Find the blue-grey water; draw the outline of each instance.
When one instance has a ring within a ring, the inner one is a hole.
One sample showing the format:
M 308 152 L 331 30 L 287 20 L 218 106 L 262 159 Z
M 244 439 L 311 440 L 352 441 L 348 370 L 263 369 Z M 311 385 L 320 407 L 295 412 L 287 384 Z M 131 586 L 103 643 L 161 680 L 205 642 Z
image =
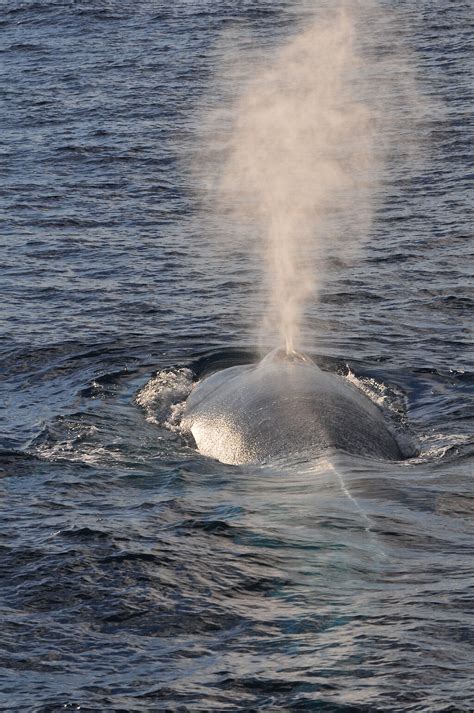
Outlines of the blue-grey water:
M 253 33 L 254 41 L 274 45 L 295 30 L 295 3 L 260 1 L 3 0 L 0 7 L 1 338 L 0 509 L 0 710 L 5 711 L 300 710 L 321 711 L 474 711 L 473 440 L 472 233 L 472 5 L 466 0 L 402 0 L 397 3 L 420 95 L 433 101 L 437 110 L 423 114 L 416 129 L 424 157 L 410 168 L 391 154 L 373 225 L 357 264 L 330 261 L 320 303 L 309 306 L 305 338 L 317 363 L 351 377 L 385 408 L 395 427 L 408 431 L 420 454 L 402 463 L 381 463 L 334 452 L 316 462 L 262 468 L 225 466 L 201 456 L 178 434 L 179 407 L 194 379 L 211 370 L 255 359 L 255 325 L 260 319 L 258 264 L 242 250 L 213 250 L 194 188 L 197 132 L 203 105 L 219 102 L 212 85 L 223 31 Z

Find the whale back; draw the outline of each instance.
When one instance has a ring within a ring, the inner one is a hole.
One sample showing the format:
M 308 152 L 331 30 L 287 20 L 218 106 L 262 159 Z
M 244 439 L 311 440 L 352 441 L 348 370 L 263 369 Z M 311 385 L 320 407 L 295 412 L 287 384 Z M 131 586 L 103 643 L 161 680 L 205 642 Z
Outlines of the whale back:
M 181 426 L 192 434 L 199 451 L 224 463 L 237 464 L 264 462 L 276 457 L 336 448 L 352 453 L 393 460 L 403 458 L 399 446 L 385 424 L 381 410 L 355 387 L 342 377 L 323 371 L 305 356 L 290 360 L 268 356 L 257 365 L 233 367 L 223 370 L 205 379 L 196 386 L 188 399 Z

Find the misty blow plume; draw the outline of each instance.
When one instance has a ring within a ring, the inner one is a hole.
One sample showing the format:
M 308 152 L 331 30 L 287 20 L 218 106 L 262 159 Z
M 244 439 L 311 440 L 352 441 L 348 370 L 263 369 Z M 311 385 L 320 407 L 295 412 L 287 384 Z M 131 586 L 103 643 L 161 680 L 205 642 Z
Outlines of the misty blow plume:
M 231 212 L 233 221 L 244 229 L 250 221 L 257 226 L 257 253 L 264 261 L 266 304 L 259 331 L 266 343 L 277 333 L 279 345 L 289 351 L 297 349 L 306 303 L 315 300 L 324 281 L 324 266 L 328 253 L 353 258 L 370 229 L 377 186 L 390 140 L 390 104 L 395 95 L 406 96 L 408 83 L 401 91 L 402 82 L 394 81 L 393 65 L 400 58 L 386 54 L 376 68 L 362 50 L 372 43 L 371 32 L 381 32 L 384 24 L 371 1 L 357 5 L 364 8 L 364 17 L 345 5 L 330 8 L 306 20 L 305 25 L 279 46 L 245 58 L 245 52 L 231 58 L 231 63 L 240 68 L 242 78 L 237 93 L 212 114 L 210 137 L 218 137 L 220 147 L 218 177 L 215 184 L 216 205 L 223 211 Z

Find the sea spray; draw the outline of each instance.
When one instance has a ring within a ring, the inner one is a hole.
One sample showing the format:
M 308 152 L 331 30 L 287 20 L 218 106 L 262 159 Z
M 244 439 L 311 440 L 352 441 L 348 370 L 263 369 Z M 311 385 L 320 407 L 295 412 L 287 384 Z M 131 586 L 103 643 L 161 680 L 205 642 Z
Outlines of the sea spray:
M 370 110 L 354 96 L 352 79 L 359 63 L 354 47 L 354 26 L 350 15 L 342 9 L 327 17 L 318 19 L 278 51 L 267 66 L 259 67 L 234 106 L 234 120 L 223 184 L 224 191 L 246 194 L 248 203 L 254 207 L 263 237 L 268 298 L 267 323 L 276 325 L 280 341 L 288 352 L 297 348 L 304 302 L 318 287 L 322 276 L 314 269 L 311 248 L 339 238 L 324 231 L 329 228 L 328 216 L 357 205 L 366 207 L 368 178 L 374 163 Z
M 333 255 L 347 263 L 353 259 L 369 233 L 384 158 L 401 134 L 391 126 L 390 103 L 413 94 L 408 70 L 392 36 L 385 34 L 391 23 L 371 0 L 359 3 L 334 5 L 304 19 L 296 33 L 271 49 L 252 50 L 250 41 L 243 41 L 245 52 L 219 49 L 225 66 L 217 86 L 224 101 L 206 120 L 208 152 L 218 167 L 207 187 L 221 217 L 230 216 L 240 234 L 256 232 L 255 248 L 263 266 L 265 303 L 259 332 L 260 342 L 267 345 L 275 341 L 289 352 L 302 347 L 301 336 L 305 305 L 314 302 L 324 282 L 328 257 Z

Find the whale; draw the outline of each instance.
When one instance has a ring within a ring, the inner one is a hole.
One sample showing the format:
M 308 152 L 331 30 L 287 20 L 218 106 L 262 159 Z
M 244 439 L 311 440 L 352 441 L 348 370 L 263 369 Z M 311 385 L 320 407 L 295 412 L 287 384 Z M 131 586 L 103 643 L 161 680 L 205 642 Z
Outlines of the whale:
M 182 432 L 191 436 L 199 453 L 226 464 L 237 465 L 265 463 L 276 459 L 317 454 L 333 449 L 371 458 L 391 461 L 404 459 L 401 448 L 386 419 L 383 411 L 360 390 L 343 376 L 323 370 L 304 354 L 276 350 L 257 363 L 225 368 L 197 382 L 186 401 L 181 422 Z

